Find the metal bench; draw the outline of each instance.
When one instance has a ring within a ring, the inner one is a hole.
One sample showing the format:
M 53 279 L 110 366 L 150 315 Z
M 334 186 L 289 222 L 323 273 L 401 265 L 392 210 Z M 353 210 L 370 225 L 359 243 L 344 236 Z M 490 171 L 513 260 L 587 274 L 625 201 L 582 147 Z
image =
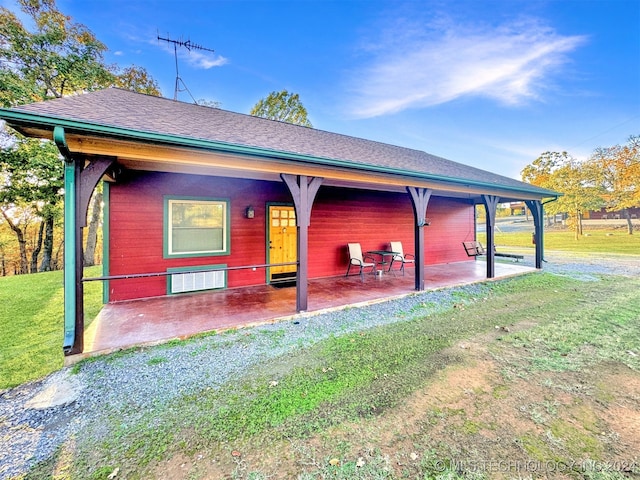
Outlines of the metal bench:
M 480 242 L 474 241 L 463 241 L 463 245 L 468 256 L 478 257 L 476 256 L 486 255 L 486 251 Z M 516 260 L 517 263 L 520 260 L 524 260 L 524 256 L 522 255 L 507 253 L 499 253 L 494 250 L 494 256 L 500 257 L 511 258 Z

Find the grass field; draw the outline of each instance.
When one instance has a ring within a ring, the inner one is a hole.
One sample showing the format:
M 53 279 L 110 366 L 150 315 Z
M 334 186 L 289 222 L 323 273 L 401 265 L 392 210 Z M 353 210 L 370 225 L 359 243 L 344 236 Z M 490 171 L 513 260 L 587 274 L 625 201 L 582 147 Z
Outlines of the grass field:
M 602 474 L 597 465 L 630 465 L 634 472 L 640 473 L 634 454 L 638 439 L 623 426 L 640 417 L 640 315 L 640 279 L 609 277 L 584 282 L 564 276 L 538 273 L 487 284 L 482 296 L 459 296 L 459 302 L 449 310 L 421 316 L 416 310 L 414 319 L 332 338 L 263 363 L 257 369 L 218 388 L 189 392 L 167 404 L 157 404 L 134 423 L 119 411 L 112 412 L 112 425 L 97 438 L 68 443 L 55 458 L 36 467 L 27 478 L 49 478 L 63 466 L 67 474 L 56 478 L 105 479 L 114 472 L 121 478 L 346 479 L 407 478 L 490 479 L 496 471 L 476 469 L 486 461 L 508 459 L 515 465 L 569 471 L 567 478 L 626 479 L 620 467 Z
M 623 480 L 628 472 L 640 475 L 640 438 L 625 426 L 640 420 L 640 279 L 610 276 L 580 280 L 541 272 L 483 285 L 483 295 L 466 296 L 459 292 L 455 306 L 436 313 L 411 312 L 411 319 L 346 335 L 339 335 L 275 359 L 219 388 L 188 392 L 167 404 L 159 403 L 135 421 L 103 405 L 113 424 L 98 436 L 79 443 L 70 438 L 53 457 L 34 468 L 25 478 L 93 479 L 122 478 L 166 478 L 301 479 L 496 478 L 492 472 L 475 468 L 488 459 L 508 459 L 521 465 L 548 465 L 570 469 L 565 478 Z M 62 273 L 50 273 L 0 278 L 0 375 L 0 390 L 43 376 L 62 366 Z M 608 246 L 608 252 L 638 254 L 636 237 L 604 233 L 579 240 L 594 240 L 587 252 Z M 88 318 L 94 318 L 102 303 L 99 283 L 86 284 L 85 306 Z M 577 250 L 570 232 L 548 232 L 546 249 Z M 508 234 L 497 238 L 500 245 L 530 246 L 530 235 Z M 111 362 L 123 355 L 137 355 L 133 350 L 91 361 Z M 181 341 L 156 348 L 161 359 L 163 349 L 181 348 Z M 632 470 L 600 467 L 624 465 Z
M 63 310 L 62 271 L 9 277 L 0 277 L 0 348 L 0 390 L 31 380 L 39 378 L 62 367 L 63 357 L 61 346 L 63 332 L 62 327 Z M 545 249 L 580 252 L 633 254 L 640 254 L 640 234 L 628 235 L 621 229 L 598 229 L 584 233 L 588 234 L 575 241 L 571 230 L 549 230 L 545 232 Z M 88 321 L 94 318 L 101 307 L 101 286 L 99 282 L 92 282 L 85 285 L 85 315 Z M 501 246 L 526 247 L 533 248 L 530 233 L 496 233 L 496 245 Z M 90 267 L 85 276 L 99 276 L 100 267 Z M 478 234 L 478 240 L 486 244 L 486 234 Z
M 575 240 L 573 232 L 566 230 L 547 230 L 544 234 L 544 250 L 555 250 L 581 252 L 629 254 L 640 254 L 640 234 L 629 235 L 622 229 L 595 229 L 591 231 L 585 231 L 585 235 Z M 497 246 L 533 247 L 531 233 L 524 232 L 512 233 L 495 232 L 495 242 Z M 486 246 L 486 233 L 478 233 L 478 240 Z
M 0 386 L 0 390 L 12 387 L 44 376 L 62 367 L 63 363 L 62 343 L 63 339 L 63 278 L 62 271 L 35 274 L 0 277 Z M 102 294 L 101 285 L 97 282 L 85 284 L 85 315 L 88 320 L 95 318 L 102 305 Z M 99 266 L 86 269 L 86 276 L 97 276 L 101 270 Z
M 0 326 L 2 333 L 0 340 L 0 390 L 31 380 L 39 378 L 60 368 L 63 361 L 61 345 L 63 332 L 62 327 L 63 309 L 62 302 L 62 271 L 10 277 L 0 277 Z M 632 254 L 640 254 L 640 234 L 629 235 L 622 229 L 593 229 L 576 241 L 571 230 L 545 230 L 545 249 L 580 252 Z M 94 318 L 101 307 L 101 286 L 99 282 L 85 284 L 85 310 L 88 321 Z M 496 233 L 496 242 L 498 246 L 528 247 L 533 249 L 530 233 Z M 98 276 L 100 267 L 91 267 L 87 272 L 86 276 Z M 482 233 L 478 235 L 479 242 L 486 243 L 486 235 Z

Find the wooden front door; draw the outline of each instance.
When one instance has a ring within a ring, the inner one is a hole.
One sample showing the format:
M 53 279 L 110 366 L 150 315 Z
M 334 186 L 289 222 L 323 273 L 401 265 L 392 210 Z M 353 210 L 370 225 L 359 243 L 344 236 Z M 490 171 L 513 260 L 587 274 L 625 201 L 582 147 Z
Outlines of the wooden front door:
M 269 213 L 268 254 L 268 263 L 272 264 L 296 262 L 297 258 L 297 229 L 296 224 L 295 211 L 293 206 L 282 206 L 270 205 L 268 208 Z M 295 278 L 296 274 L 296 265 L 289 266 L 269 267 L 269 282 L 288 279 Z

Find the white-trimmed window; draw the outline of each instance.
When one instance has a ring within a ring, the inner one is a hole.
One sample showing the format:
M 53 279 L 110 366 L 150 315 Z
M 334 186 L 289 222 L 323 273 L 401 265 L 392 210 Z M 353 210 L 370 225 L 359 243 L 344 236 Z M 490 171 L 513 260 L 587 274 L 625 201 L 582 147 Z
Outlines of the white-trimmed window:
M 229 253 L 229 202 L 225 200 L 218 200 L 195 198 L 165 197 L 165 256 L 171 257 L 218 255 L 225 255 Z

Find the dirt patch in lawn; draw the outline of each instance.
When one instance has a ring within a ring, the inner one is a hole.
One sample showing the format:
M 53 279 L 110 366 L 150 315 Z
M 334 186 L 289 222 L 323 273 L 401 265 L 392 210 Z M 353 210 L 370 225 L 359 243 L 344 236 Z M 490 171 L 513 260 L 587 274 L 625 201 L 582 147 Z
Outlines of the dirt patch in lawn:
M 488 351 L 487 345 L 514 329 L 529 327 L 524 325 L 498 329 L 490 335 L 454 345 L 445 357 L 455 360 L 436 373 L 428 384 L 398 405 L 374 417 L 357 422 L 345 423 L 307 439 L 275 442 L 255 438 L 247 443 L 220 445 L 215 452 L 197 452 L 191 457 L 181 456 L 159 465 L 155 471 L 157 478 L 294 478 L 305 472 L 308 478 L 324 478 L 333 471 L 335 478 L 427 478 L 440 472 L 455 472 L 459 477 L 496 478 L 592 478 L 595 471 L 608 471 L 615 478 L 636 478 L 640 461 L 640 374 L 619 363 L 609 362 L 578 372 L 535 372 L 524 369 L 517 375 L 505 374 L 500 361 Z M 352 466 L 353 475 L 345 474 L 347 464 Z

